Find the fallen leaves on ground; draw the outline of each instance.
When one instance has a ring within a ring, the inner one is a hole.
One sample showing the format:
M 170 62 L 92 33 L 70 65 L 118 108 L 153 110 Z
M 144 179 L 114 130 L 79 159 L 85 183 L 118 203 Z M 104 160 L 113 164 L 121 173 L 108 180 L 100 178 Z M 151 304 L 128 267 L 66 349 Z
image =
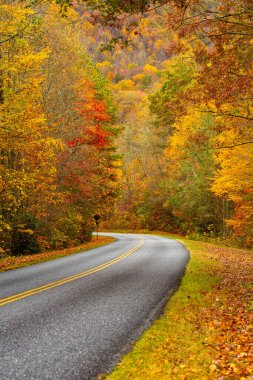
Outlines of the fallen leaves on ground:
M 218 260 L 220 267 L 219 272 L 220 278 L 220 282 L 216 289 L 208 296 L 210 304 L 206 312 L 206 319 L 208 328 L 215 331 L 215 343 L 210 343 L 213 347 L 216 354 L 210 369 L 211 378 L 222 380 L 228 379 L 253 379 L 253 255 L 250 251 L 221 247 L 211 244 L 203 243 L 203 247 L 206 253 L 213 259 Z
M 116 239 L 106 236 L 98 236 L 98 240 L 95 236 L 91 241 L 76 247 L 67 247 L 69 248 L 54 251 L 44 252 L 42 253 L 15 257 L 11 256 L 5 257 L 0 259 L 0 271 L 5 271 L 25 266 L 31 265 L 37 263 L 54 259 L 61 257 L 67 256 L 79 252 L 84 251 L 98 247 L 102 245 L 107 244 L 115 240 Z
M 209 243 L 200 242 L 180 238 L 181 242 L 189 249 L 191 256 L 185 275 L 178 290 L 170 300 L 161 318 L 154 322 L 151 326 L 134 345 L 131 351 L 123 358 L 119 364 L 109 376 L 107 380 L 151 380 L 155 379 L 168 380 L 245 380 L 253 379 L 253 346 L 252 313 L 253 254 L 247 250 L 236 249 Z

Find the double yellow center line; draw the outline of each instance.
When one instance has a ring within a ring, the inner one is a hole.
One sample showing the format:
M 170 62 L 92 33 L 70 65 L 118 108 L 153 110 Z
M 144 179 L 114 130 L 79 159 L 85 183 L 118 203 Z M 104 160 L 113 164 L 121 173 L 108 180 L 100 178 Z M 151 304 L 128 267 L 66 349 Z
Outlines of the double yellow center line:
M 144 239 L 142 238 L 138 245 L 134 247 L 125 253 L 110 261 L 93 268 L 84 272 L 64 278 L 62 279 L 45 285 L 16 294 L 15 295 L 0 299 L 0 307 L 17 301 L 24 298 L 43 292 L 47 290 L 67 283 L 81 278 L 97 272 L 102 270 L 124 259 L 133 253 L 141 247 L 144 243 Z

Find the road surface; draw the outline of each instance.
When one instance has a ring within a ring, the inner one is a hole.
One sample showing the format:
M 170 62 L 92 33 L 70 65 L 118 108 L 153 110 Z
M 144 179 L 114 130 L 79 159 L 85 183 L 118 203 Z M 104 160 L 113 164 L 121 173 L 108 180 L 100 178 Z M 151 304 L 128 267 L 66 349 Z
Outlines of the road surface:
M 0 379 L 19 379 L 63 380 L 94 379 L 100 373 L 110 371 L 122 355 L 161 311 L 168 298 L 177 287 L 184 272 L 189 255 L 186 249 L 177 241 L 149 235 L 127 234 L 106 234 L 118 238 L 112 244 L 74 255 L 16 270 L 0 273 L 0 358 Z

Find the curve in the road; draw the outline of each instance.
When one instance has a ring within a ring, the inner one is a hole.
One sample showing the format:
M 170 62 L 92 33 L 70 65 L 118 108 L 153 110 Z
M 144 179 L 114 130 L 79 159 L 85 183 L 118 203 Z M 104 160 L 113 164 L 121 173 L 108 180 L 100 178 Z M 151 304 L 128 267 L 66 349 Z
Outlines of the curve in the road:
M 67 283 L 95 273 L 109 267 L 110 266 L 117 263 L 132 254 L 141 247 L 144 243 L 144 239 L 142 237 L 140 241 L 136 246 L 125 253 L 110 261 L 95 267 L 89 270 L 62 279 L 36 288 L 32 289 L 7 297 L 0 299 L 0 307 L 4 306 L 10 303 L 15 302 L 22 299 L 45 291 L 55 287 L 63 285 Z
M 0 273 L 0 289 L 2 302 L 13 301 L 15 296 L 23 293 L 24 298 L 19 298 L 17 302 L 7 303 L 0 308 L 0 379 L 7 380 L 89 380 L 95 378 L 99 373 L 109 371 L 114 366 L 121 356 L 158 315 L 168 298 L 178 286 L 190 255 L 182 244 L 173 240 L 145 234 L 144 244 L 140 246 L 141 234 L 107 234 L 118 239 L 112 244 L 74 255 L 7 272 Z M 40 288 L 44 290 L 30 296 L 31 289 Z M 94 272 L 94 268 L 102 268 Z

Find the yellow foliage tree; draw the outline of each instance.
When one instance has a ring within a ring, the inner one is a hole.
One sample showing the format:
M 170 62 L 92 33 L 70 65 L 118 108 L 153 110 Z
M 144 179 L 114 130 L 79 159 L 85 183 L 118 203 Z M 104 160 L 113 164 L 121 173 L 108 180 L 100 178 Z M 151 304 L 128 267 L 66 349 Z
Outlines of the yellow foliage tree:
M 155 74 L 159 71 L 158 70 L 155 66 L 148 64 L 146 64 L 143 68 L 144 73 L 151 75 Z
M 212 190 L 217 196 L 226 198 L 234 204 L 234 213 L 227 221 L 228 225 L 232 226 L 237 236 L 241 237 L 248 245 L 252 244 L 253 238 L 253 151 L 253 144 L 252 146 L 253 136 L 252 129 L 244 124 L 244 130 L 233 127 L 232 122 L 229 129 L 227 128 L 218 135 L 215 142 L 217 149 L 215 152 L 215 158 L 220 167 L 215 174 L 212 186 Z
M 124 79 L 120 81 L 119 81 L 116 86 L 118 89 L 123 90 L 131 90 L 133 89 L 135 84 L 134 83 L 132 80 L 128 79 Z
M 42 105 L 42 90 L 43 76 L 41 72 L 41 66 L 48 56 L 48 50 L 44 49 L 37 51 L 32 46 L 34 28 L 38 27 L 33 21 L 34 11 L 15 4 L 1 5 L 0 36 L 2 41 L 10 36 L 16 35 L 16 38 L 12 38 L 1 46 L 1 54 L 0 67 L 2 87 L 2 95 L 0 107 L 1 122 L 0 133 L 0 145 L 1 159 L 0 166 L 1 190 L 1 202 L 0 206 L 1 214 L 1 234 L 4 240 L 5 248 L 9 249 L 11 245 L 12 233 L 13 229 L 19 228 L 20 221 L 18 215 L 24 214 L 29 209 L 38 215 L 45 212 L 45 205 L 56 202 L 57 198 L 55 193 L 56 163 L 56 151 L 62 146 L 58 140 L 50 136 L 51 127 L 48 126 Z M 19 35 L 24 25 L 27 25 L 25 34 Z

